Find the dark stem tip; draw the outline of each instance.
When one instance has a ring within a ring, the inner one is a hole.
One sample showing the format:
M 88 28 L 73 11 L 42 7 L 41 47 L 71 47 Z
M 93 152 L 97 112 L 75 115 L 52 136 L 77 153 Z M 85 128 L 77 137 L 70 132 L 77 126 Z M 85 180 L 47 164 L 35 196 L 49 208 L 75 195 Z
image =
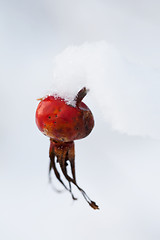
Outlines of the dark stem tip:
M 92 200 L 89 204 L 92 208 L 96 210 L 97 209 L 99 209 L 98 205 L 93 201 Z

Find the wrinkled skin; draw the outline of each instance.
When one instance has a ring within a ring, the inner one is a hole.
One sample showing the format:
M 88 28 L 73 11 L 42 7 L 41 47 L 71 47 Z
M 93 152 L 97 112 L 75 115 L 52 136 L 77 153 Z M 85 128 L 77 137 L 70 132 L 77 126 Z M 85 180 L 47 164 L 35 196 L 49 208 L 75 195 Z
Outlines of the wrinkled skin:
M 39 129 L 42 133 L 50 138 L 50 150 L 49 154 L 50 160 L 49 174 L 53 168 L 55 174 L 57 178 L 61 183 L 71 194 L 73 199 L 76 200 L 72 192 L 71 183 L 75 185 L 79 189 L 86 200 L 93 209 L 98 209 L 98 207 L 87 195 L 77 184 L 75 174 L 75 161 L 74 140 L 83 138 L 89 135 L 92 130 L 94 126 L 94 121 L 93 116 L 90 110 L 82 101 L 82 100 L 87 93 L 86 87 L 80 90 L 75 98 L 76 107 L 66 104 L 65 100 L 59 97 L 52 96 L 48 96 L 41 100 L 37 108 L 36 113 L 36 123 Z M 59 164 L 63 174 L 69 183 L 69 188 L 65 185 L 61 178 L 56 166 L 56 160 Z M 70 163 L 71 171 L 72 176 L 69 176 L 67 172 L 68 161 Z

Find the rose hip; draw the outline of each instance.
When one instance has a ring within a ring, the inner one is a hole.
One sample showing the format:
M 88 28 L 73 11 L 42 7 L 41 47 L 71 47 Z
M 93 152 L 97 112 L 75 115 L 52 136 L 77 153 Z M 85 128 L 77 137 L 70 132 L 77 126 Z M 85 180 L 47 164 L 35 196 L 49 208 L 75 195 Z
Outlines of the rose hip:
M 55 96 L 48 96 L 42 99 L 39 104 L 36 111 L 36 123 L 39 129 L 42 133 L 50 138 L 50 150 L 49 157 L 50 155 L 50 160 L 49 175 L 53 168 L 55 174 L 57 178 L 63 185 L 71 194 L 73 199 L 76 200 L 72 192 L 71 183 L 72 183 L 79 189 L 86 200 L 93 209 L 99 209 L 95 202 L 91 201 L 85 192 L 77 184 L 75 176 L 75 161 L 74 140 L 80 139 L 85 137 L 89 135 L 92 130 L 94 126 L 94 119 L 92 113 L 85 103 L 83 103 L 82 100 L 87 94 L 87 90 L 84 86 L 84 88 L 80 90 L 74 100 L 75 104 L 74 106 L 70 105 L 62 98 Z M 69 184 L 69 188 L 64 184 L 56 167 L 56 159 L 59 164 L 64 176 L 68 180 Z M 72 176 L 69 176 L 67 172 L 67 161 L 71 162 L 70 163 Z

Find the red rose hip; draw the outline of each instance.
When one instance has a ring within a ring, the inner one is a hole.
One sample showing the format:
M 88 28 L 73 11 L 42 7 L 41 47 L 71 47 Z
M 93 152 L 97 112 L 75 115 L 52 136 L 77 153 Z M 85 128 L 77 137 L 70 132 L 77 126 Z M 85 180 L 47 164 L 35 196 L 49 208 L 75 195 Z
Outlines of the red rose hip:
M 85 137 L 89 135 L 92 130 L 94 126 L 94 121 L 92 113 L 88 107 L 81 100 L 87 95 L 87 90 L 84 86 L 84 88 L 80 90 L 74 100 L 75 106 L 67 104 L 65 100 L 59 97 L 55 96 L 48 96 L 41 100 L 37 108 L 36 113 L 36 123 L 39 129 L 42 133 L 50 138 L 50 150 L 49 157 L 50 155 L 50 160 L 49 175 L 53 168 L 55 174 L 57 178 L 63 185 L 71 194 L 73 199 L 76 200 L 76 199 L 73 195 L 71 187 L 71 183 L 77 186 L 86 200 L 93 209 L 99 209 L 95 202 L 91 201 L 85 192 L 77 184 L 75 176 L 75 163 L 74 140 L 80 139 Z M 69 188 L 64 184 L 56 167 L 56 163 L 55 158 L 60 165 L 62 171 L 65 177 L 69 183 Z M 71 162 L 70 163 L 72 176 L 69 176 L 67 172 L 67 161 Z

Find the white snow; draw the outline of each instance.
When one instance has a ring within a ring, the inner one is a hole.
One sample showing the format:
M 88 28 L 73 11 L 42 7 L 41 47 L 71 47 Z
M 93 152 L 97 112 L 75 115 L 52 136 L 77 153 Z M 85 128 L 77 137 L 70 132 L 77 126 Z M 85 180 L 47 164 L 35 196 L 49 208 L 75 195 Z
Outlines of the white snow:
M 160 71 L 156 70 L 152 67 L 135 62 L 127 57 L 113 46 L 104 41 L 85 43 L 81 45 L 67 47 L 64 51 L 57 55 L 54 60 L 53 77 L 53 84 L 51 92 L 55 93 L 66 99 L 67 102 L 74 105 L 74 99 L 78 91 L 85 86 L 90 89 L 96 98 L 107 122 L 109 122 L 112 128 L 121 132 L 133 135 L 148 136 L 155 138 L 160 138 L 160 129 L 159 125 L 160 119 L 160 113 L 159 108 L 160 102 L 159 97 L 160 87 L 160 83 L 159 79 L 160 75 Z

